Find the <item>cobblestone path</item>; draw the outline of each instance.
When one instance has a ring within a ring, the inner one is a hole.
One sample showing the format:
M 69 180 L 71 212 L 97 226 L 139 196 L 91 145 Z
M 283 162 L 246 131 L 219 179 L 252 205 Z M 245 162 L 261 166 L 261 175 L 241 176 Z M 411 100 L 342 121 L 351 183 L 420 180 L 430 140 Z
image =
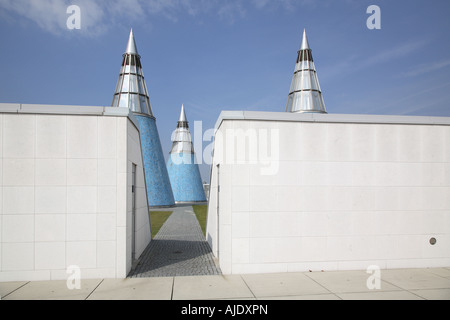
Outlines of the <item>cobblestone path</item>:
M 208 244 L 205 240 L 199 224 L 191 206 L 182 206 L 170 209 L 174 211 L 161 228 L 158 233 L 143 253 L 136 267 L 130 272 L 129 277 L 156 277 L 179 276 L 204 275 L 214 275 L 221 274 L 220 269 L 215 264 L 211 250 Z

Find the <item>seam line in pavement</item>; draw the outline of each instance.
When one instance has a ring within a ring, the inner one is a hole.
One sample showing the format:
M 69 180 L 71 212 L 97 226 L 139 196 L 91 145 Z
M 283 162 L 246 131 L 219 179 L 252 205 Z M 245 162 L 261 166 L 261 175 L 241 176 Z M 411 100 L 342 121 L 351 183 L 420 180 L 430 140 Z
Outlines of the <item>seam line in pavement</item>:
M 258 299 L 249 286 L 242 275 L 240 275 L 241 278 L 251 293 L 255 299 Z
M 323 288 L 329 292 L 327 293 L 330 293 L 336 295 L 337 295 L 337 294 L 333 292 L 329 289 L 314 279 L 310 277 L 307 273 L 304 273 L 307 278 L 308 278 Z M 339 298 L 342 300 L 340 297 Z
M 88 299 L 101 284 L 103 283 L 104 279 L 102 279 L 98 284 L 88 295 L 84 300 L 88 300 Z
M 31 282 L 32 281 L 27 281 L 27 282 L 15 289 L 4 296 L 0 297 L 3 299 L 7 297 L 18 290 L 22 288 Z
M 172 277 L 172 284 L 171 295 L 170 300 L 173 300 L 174 286 L 175 281 L 175 277 Z

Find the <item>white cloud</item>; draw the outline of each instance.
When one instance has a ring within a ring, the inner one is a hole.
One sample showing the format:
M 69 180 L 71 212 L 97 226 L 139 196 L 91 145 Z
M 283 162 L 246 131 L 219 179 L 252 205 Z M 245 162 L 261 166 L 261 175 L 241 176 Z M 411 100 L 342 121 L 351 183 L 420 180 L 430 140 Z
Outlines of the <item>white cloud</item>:
M 55 33 L 66 25 L 66 17 L 65 17 L 67 6 L 64 1 L 48 0 L 31 1 L 23 0 L 0 0 L 0 7 L 10 12 L 13 12 L 19 16 L 34 21 L 41 28 L 52 33 Z
M 239 0 L 94 0 L 0 0 L 0 14 L 9 21 L 20 22 L 31 21 L 45 31 L 57 35 L 65 34 L 67 30 L 66 22 L 70 15 L 66 11 L 69 5 L 78 5 L 81 10 L 81 27 L 80 31 L 83 35 L 94 36 L 101 34 L 112 26 L 130 21 L 134 23 L 148 23 L 150 16 L 160 15 L 174 22 L 178 21 L 181 14 L 187 14 L 193 17 L 197 17 L 201 15 L 210 15 L 218 17 L 223 22 L 232 23 L 245 17 L 247 9 L 252 8 L 262 9 L 267 7 L 276 8 L 281 7 L 288 9 L 310 3 L 312 0 L 253 0 L 249 1 Z
M 29 20 L 35 23 L 42 29 L 56 35 L 60 35 L 63 31 L 67 30 L 67 19 L 71 16 L 67 12 L 67 8 L 71 5 L 79 5 L 81 13 L 81 22 L 82 28 L 79 30 L 85 34 L 94 34 L 101 33 L 104 29 L 101 22 L 104 18 L 105 13 L 102 7 L 94 1 L 88 0 L 35 0 L 31 1 L 27 0 L 0 0 L 0 7 L 11 14 L 16 15 L 9 20 L 17 22 L 24 19 Z
M 256 8 L 260 9 L 266 7 L 271 0 L 252 0 L 252 2 L 255 6 Z
M 219 8 L 217 12 L 220 18 L 225 21 L 229 23 L 234 23 L 237 18 L 243 18 L 245 15 L 245 10 L 240 2 L 230 1 L 228 1 Z

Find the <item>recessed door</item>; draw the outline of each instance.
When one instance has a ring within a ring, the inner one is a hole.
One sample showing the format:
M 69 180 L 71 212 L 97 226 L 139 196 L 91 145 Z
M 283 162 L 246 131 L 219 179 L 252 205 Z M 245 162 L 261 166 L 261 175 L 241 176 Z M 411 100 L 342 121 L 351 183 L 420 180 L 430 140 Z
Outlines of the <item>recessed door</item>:
M 132 184 L 131 188 L 132 196 L 132 220 L 131 224 L 132 230 L 132 261 L 136 260 L 136 165 L 132 163 Z

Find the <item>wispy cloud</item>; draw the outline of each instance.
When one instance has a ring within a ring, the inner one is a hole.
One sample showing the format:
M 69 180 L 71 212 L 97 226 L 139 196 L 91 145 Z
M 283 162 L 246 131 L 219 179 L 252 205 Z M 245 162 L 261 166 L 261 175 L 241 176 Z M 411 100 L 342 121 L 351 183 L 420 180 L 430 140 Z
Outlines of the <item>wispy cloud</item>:
M 243 6 L 240 2 L 232 2 L 230 1 L 221 6 L 218 10 L 218 14 L 221 19 L 224 20 L 229 23 L 234 23 L 236 18 L 237 19 L 242 18 L 245 16 L 246 12 Z
M 337 76 L 347 75 L 356 72 L 375 66 L 394 61 L 408 56 L 416 52 L 427 45 L 429 41 L 412 41 L 403 43 L 389 49 L 380 49 L 380 51 L 368 56 L 364 56 L 353 54 L 346 58 L 342 59 L 336 64 L 331 67 L 320 70 L 321 74 L 321 79 L 328 80 L 335 78 Z M 435 69 L 440 68 L 436 66 Z M 450 66 L 450 59 L 449 61 L 448 60 Z
M 0 0 L 0 15 L 8 18 L 9 21 L 21 22 L 28 21 L 35 23 L 45 31 L 57 35 L 64 34 L 67 30 L 66 23 L 69 16 L 66 11 L 69 5 L 78 5 L 81 10 L 82 29 L 81 27 L 80 34 L 94 36 L 101 34 L 113 26 L 127 20 L 146 22 L 149 16 L 162 16 L 176 23 L 180 16 L 184 14 L 194 17 L 207 14 L 216 17 L 224 22 L 232 24 L 236 21 L 245 17 L 248 9 L 253 8 L 261 9 L 272 7 L 283 7 L 287 9 L 306 4 L 312 0 L 253 0 L 249 1 L 235 0 L 94 0 Z
M 402 74 L 402 76 L 409 77 L 413 77 L 427 73 L 441 69 L 445 68 L 449 66 L 450 66 L 450 59 L 445 60 L 432 63 L 422 64 L 409 71 Z
M 383 49 L 378 53 L 372 56 L 370 56 L 363 60 L 359 62 L 359 67 L 367 67 L 379 64 L 401 58 L 415 52 L 426 45 L 429 41 L 424 41 L 420 40 L 422 41 L 417 41 L 407 42 L 399 45 L 390 49 Z
M 270 8 L 273 9 L 279 8 L 283 8 L 287 10 L 291 10 L 299 6 L 310 5 L 316 5 L 320 2 L 319 1 L 309 0 L 251 0 L 251 3 L 258 9 Z
M 101 33 L 105 30 L 105 25 L 99 22 L 104 20 L 107 11 L 102 6 L 102 1 L 80 0 L 69 1 L 67 0 L 36 0 L 32 1 L 26 0 L 0 0 L 0 8 L 5 16 L 8 15 L 13 22 L 28 20 L 36 23 L 39 27 L 45 31 L 57 35 L 61 35 L 62 31 L 67 30 L 67 19 L 71 16 L 67 12 L 67 8 L 71 5 L 78 5 L 81 10 L 81 14 L 82 28 L 80 32 L 93 35 Z

